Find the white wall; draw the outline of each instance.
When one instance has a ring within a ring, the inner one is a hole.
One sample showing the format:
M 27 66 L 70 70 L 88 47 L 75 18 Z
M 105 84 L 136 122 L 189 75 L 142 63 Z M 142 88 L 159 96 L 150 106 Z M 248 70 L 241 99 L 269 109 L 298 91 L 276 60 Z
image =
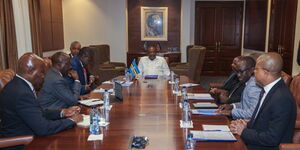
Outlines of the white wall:
M 28 1 L 26 0 L 13 0 L 13 11 L 15 24 L 16 36 L 17 43 L 18 57 L 21 57 L 24 53 L 28 52 L 32 52 L 31 34 L 30 29 L 29 11 L 28 6 Z
M 126 28 L 127 28 L 126 23 L 126 0 L 63 0 L 63 10 L 64 32 L 65 47 L 64 51 L 69 53 L 69 47 L 70 43 L 76 40 L 80 41 L 83 46 L 88 46 L 94 44 L 109 44 L 111 53 L 110 56 L 112 61 L 126 62 L 126 54 L 127 46 L 126 41 L 127 37 Z M 44 53 L 44 55 L 50 55 L 55 52 L 47 52 L 49 53 Z

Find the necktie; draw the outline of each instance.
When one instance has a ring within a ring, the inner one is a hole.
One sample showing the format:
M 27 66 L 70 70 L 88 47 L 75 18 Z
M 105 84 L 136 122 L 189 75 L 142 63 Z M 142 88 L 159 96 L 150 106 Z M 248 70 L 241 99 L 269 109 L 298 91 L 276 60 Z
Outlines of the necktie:
M 32 90 L 35 97 L 36 99 L 37 97 L 37 95 L 35 89 Z
M 260 93 L 258 102 L 256 107 L 252 115 L 251 120 L 251 124 L 253 124 L 256 118 L 258 112 L 258 108 L 259 109 L 262 98 L 265 93 L 265 89 L 264 91 L 263 87 Z

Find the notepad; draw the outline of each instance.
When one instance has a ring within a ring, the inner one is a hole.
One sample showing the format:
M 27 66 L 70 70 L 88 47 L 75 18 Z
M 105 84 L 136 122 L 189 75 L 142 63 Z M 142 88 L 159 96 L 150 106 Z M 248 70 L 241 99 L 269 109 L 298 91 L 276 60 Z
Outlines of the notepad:
M 219 113 L 214 112 L 218 109 L 193 109 L 191 110 L 192 114 L 207 115 L 222 115 Z
M 99 140 L 103 140 L 103 134 L 96 135 L 92 134 L 90 134 L 87 140 L 88 141 L 94 141 Z
M 226 125 L 202 125 L 204 131 L 217 131 L 230 132 L 230 130 L 228 126 Z
M 193 106 L 199 108 L 218 108 L 217 104 L 209 102 L 200 102 L 198 103 L 193 103 Z
M 188 93 L 188 99 L 195 100 L 214 100 L 214 97 L 213 99 L 209 93 Z
M 83 100 L 77 101 L 81 104 L 87 106 L 92 106 L 99 105 L 103 104 L 103 100 L 97 99 L 86 99 L 88 100 Z
M 83 121 L 77 123 L 78 126 L 85 127 L 86 128 L 90 126 L 90 116 L 88 115 L 82 115 L 83 117 Z
M 157 79 L 158 77 L 158 75 L 145 75 L 145 79 Z
M 230 132 L 214 131 L 198 131 L 192 130 L 190 131 L 193 135 L 193 139 L 199 141 L 237 141 L 233 134 Z
M 134 83 L 132 82 L 125 82 L 120 84 L 123 85 L 121 86 L 128 87 L 132 84 Z
M 181 87 L 190 87 L 199 86 L 200 84 L 189 83 L 185 83 L 185 84 L 178 85 Z

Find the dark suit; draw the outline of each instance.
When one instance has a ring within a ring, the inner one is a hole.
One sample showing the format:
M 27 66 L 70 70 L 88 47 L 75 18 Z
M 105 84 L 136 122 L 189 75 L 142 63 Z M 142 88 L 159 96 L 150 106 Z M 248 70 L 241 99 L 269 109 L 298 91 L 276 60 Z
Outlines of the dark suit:
M 257 115 L 255 120 L 254 113 L 250 121 L 247 125 L 247 128 L 243 130 L 241 137 L 246 144 L 249 150 L 277 150 L 280 143 L 288 143 L 292 142 L 292 138 L 295 124 L 296 114 L 296 108 L 295 101 L 289 89 L 286 85 L 282 79 L 274 85 L 266 96 Z
M 77 73 L 81 84 L 82 85 L 80 94 L 83 95 L 89 93 L 87 92 L 90 92 L 85 90 L 85 85 L 87 85 L 89 81 L 89 75 L 90 75 L 86 69 L 86 78 L 85 80 L 84 69 L 78 56 L 74 56 L 71 60 L 72 68 L 73 71 L 74 69 Z M 74 80 L 72 78 L 68 77 L 66 78 L 68 82 L 69 88 L 73 88 L 72 87 L 74 83 Z
M 46 75 L 44 83 L 38 97 L 38 100 L 41 106 L 45 109 L 50 109 L 67 108 L 71 106 L 77 105 L 80 94 L 81 86 L 82 85 L 78 82 L 74 82 L 73 86 L 71 91 L 70 89 L 67 82 L 63 76 L 62 78 L 62 76 L 56 68 L 52 67 L 53 68 L 50 68 Z
M 36 99 L 29 85 L 23 80 L 19 77 L 15 76 L 5 87 L 0 94 L 0 103 L 2 118 L 0 125 L 0 137 L 10 137 L 24 135 L 46 135 L 55 133 L 72 127 L 75 123 L 68 119 L 60 119 L 60 111 L 54 110 L 43 111 Z

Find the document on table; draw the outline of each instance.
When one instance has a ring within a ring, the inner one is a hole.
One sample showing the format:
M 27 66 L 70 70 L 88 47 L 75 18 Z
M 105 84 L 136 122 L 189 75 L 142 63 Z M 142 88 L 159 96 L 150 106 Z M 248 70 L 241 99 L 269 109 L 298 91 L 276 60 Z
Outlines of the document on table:
M 228 126 L 226 125 L 204 125 L 206 124 L 202 125 L 204 131 L 217 131 L 230 132 L 230 130 Z
M 87 106 L 93 106 L 103 104 L 103 100 L 97 99 L 86 99 L 88 100 L 83 100 L 77 101 L 81 104 Z
M 192 114 L 207 115 L 222 115 L 220 113 L 216 113 L 217 109 L 191 109 Z
M 209 102 L 200 102 L 198 103 L 193 103 L 193 106 L 199 108 L 218 108 L 217 104 Z
M 230 132 L 214 131 L 198 131 L 192 130 L 191 133 L 193 134 L 193 138 L 194 140 L 203 141 L 237 141 L 233 134 Z
M 91 92 L 95 93 L 104 93 L 105 91 L 105 89 L 101 88 L 100 89 L 96 89 Z M 112 93 L 113 91 L 113 89 L 108 89 L 107 88 L 108 92 Z
M 83 117 L 83 121 L 82 122 L 78 122 L 77 125 L 83 127 L 89 127 L 90 125 L 90 115 L 82 115 Z
M 99 140 L 103 140 L 103 134 L 96 135 L 92 134 L 90 134 L 87 140 L 88 141 L 94 141 Z
M 214 100 L 214 97 L 213 99 L 209 93 L 188 93 L 188 99 L 197 100 Z
M 188 83 L 184 83 L 186 84 L 180 84 L 180 87 L 190 87 L 199 86 L 201 84 Z
M 128 87 L 132 84 L 134 83 L 132 82 L 125 82 L 120 84 L 123 85 L 121 86 Z

